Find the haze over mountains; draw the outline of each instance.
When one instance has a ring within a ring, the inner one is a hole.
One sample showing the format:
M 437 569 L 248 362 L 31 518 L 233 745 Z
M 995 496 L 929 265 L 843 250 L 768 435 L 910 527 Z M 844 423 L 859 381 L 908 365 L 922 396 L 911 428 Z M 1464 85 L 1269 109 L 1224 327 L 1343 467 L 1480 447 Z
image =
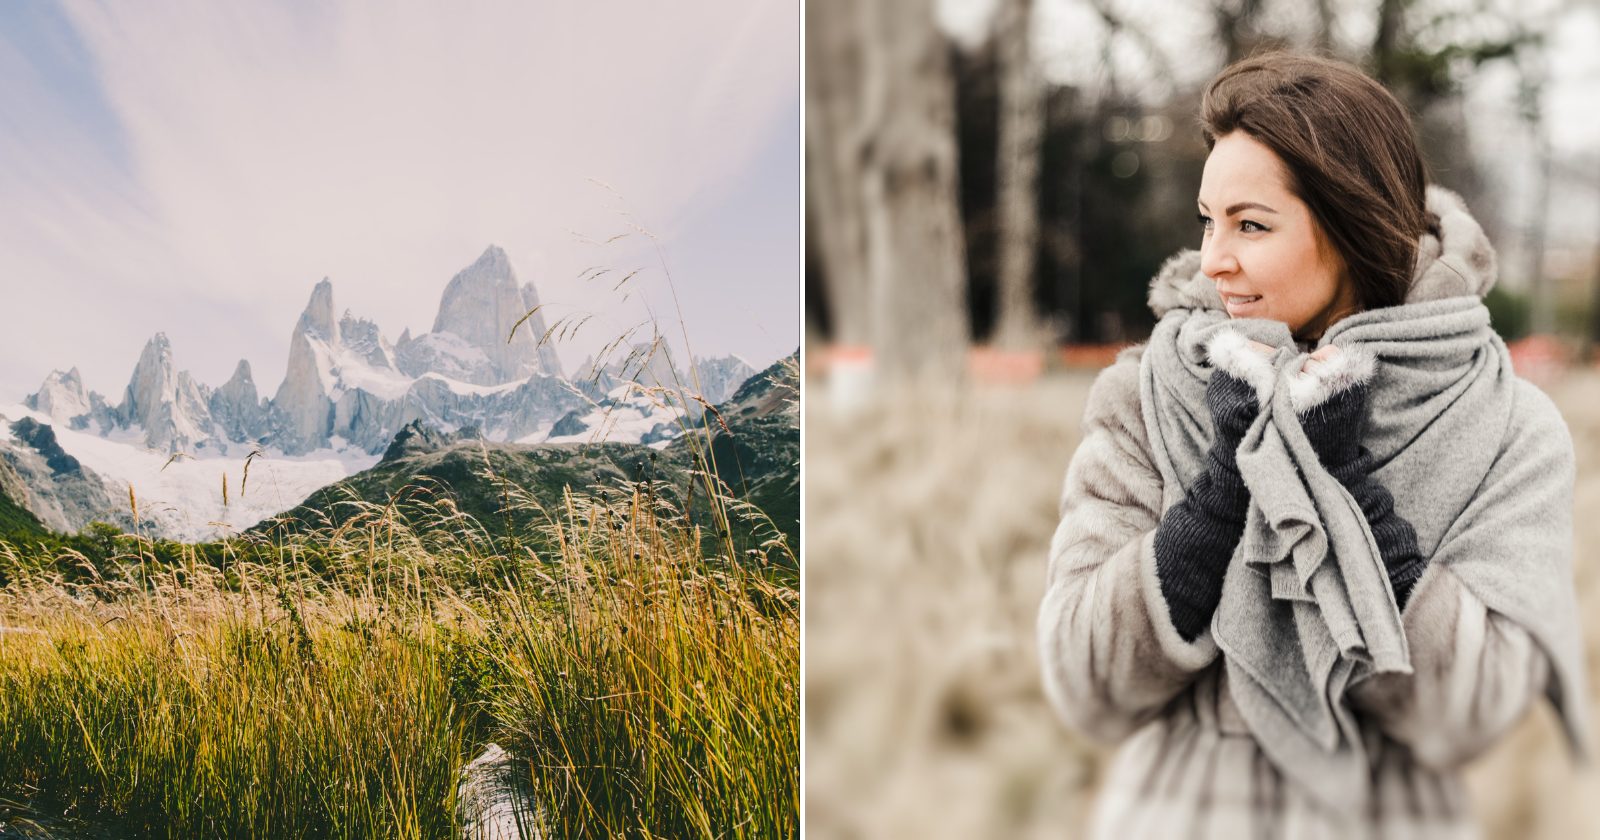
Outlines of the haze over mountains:
M 240 360 L 228 382 L 213 388 L 174 366 L 174 350 L 164 333 L 156 333 L 143 348 L 127 387 L 115 400 L 85 389 L 78 370 L 55 371 L 19 406 L 0 403 L 0 455 L 36 494 L 59 497 L 36 507 L 59 512 L 48 524 L 66 531 L 82 526 L 82 512 L 103 508 L 129 485 L 183 514 L 184 522 L 165 522 L 161 530 L 178 538 L 198 538 L 215 521 L 241 526 L 290 507 L 311 491 L 376 463 L 397 433 L 415 421 L 445 433 L 464 432 L 493 442 L 530 443 L 601 440 L 663 446 L 680 433 L 678 418 L 699 416 L 699 402 L 676 390 L 675 381 L 713 405 L 726 399 L 760 369 L 736 356 L 693 360 L 687 369 L 676 367 L 665 345 L 618 348 L 615 359 L 587 360 L 572 379 L 564 375 L 554 343 L 539 341 L 549 329 L 533 284 L 520 283 L 504 251 L 493 245 L 446 284 L 431 331 L 391 342 L 376 323 L 337 309 L 333 282 L 317 282 L 290 335 L 286 375 L 268 398 L 254 381 L 248 360 Z M 242 479 L 242 460 L 255 450 L 264 454 L 278 497 L 219 504 L 226 468 Z M 669 390 L 645 393 L 628 380 Z M 77 472 L 57 473 L 49 464 L 68 464 Z M 185 352 L 226 352 L 226 348 L 185 348 Z M 24 418 L 33 423 L 20 432 L 11 427 Z M 47 439 L 49 452 L 29 444 Z

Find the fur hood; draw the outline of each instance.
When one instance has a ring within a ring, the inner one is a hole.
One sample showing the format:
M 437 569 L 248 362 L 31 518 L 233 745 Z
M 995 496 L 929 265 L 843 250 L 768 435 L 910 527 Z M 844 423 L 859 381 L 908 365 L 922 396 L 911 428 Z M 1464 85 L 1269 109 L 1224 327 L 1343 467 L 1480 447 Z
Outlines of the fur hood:
M 1420 239 L 1416 266 L 1406 304 L 1469 295 L 1481 297 L 1487 294 L 1496 279 L 1496 255 L 1485 234 L 1458 194 L 1436 185 L 1430 185 L 1426 192 L 1426 208 L 1438 217 L 1440 234 L 1424 233 Z M 1213 282 L 1200 271 L 1199 250 L 1185 249 L 1168 258 L 1150 283 L 1148 303 L 1158 320 L 1172 309 L 1225 309 Z

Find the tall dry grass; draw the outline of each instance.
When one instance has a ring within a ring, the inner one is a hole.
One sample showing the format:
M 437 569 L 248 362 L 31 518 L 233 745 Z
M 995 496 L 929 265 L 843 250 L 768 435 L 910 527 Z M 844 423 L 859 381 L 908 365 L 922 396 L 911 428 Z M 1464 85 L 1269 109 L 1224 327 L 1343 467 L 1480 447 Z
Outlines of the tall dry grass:
M 807 828 L 816 838 L 1055 838 L 1081 836 L 1109 753 L 1077 739 L 1057 721 L 1040 692 L 1034 629 L 1062 479 L 1075 446 L 1092 373 L 1048 376 L 1033 386 L 887 392 L 856 414 L 832 404 L 826 381 L 808 381 L 806 406 L 807 676 Z M 1468 781 L 1487 837 L 1508 839 L 1600 837 L 1600 776 L 1573 771 L 1558 742 L 1552 713 L 1541 707 L 1468 772 Z M 1587 636 L 1592 697 L 1600 697 L 1600 515 L 1600 374 L 1575 373 L 1549 388 L 1570 423 L 1579 455 L 1576 579 Z
M 35 809 L 53 801 L 50 812 L 105 816 L 128 833 L 158 836 L 224 836 L 437 837 L 450 835 L 453 785 L 466 745 L 465 719 L 452 708 L 443 649 L 432 626 L 410 621 L 364 636 L 340 627 L 334 604 L 304 603 L 300 623 L 265 604 L 250 605 L 197 582 L 178 589 L 163 581 L 156 590 L 106 609 L 59 591 L 14 592 L 5 603 L 6 623 L 32 631 L 8 634 L 0 646 L 0 774 L 17 793 L 34 792 Z
M 606 495 L 572 493 L 538 528 L 558 552 L 507 554 L 468 517 L 443 500 L 381 506 L 350 500 L 358 510 L 341 524 L 242 541 L 221 568 L 195 562 L 156 568 L 140 539 L 132 539 L 114 576 L 77 584 L 8 546 L 0 547 L 11 580 L 0 598 L 0 730 L 0 825 L 49 827 L 65 815 L 117 833 L 140 836 L 451 837 L 462 831 L 457 799 L 462 768 L 490 739 L 506 743 L 519 759 L 534 799 L 527 807 L 541 836 L 792 837 L 798 833 L 798 595 L 794 589 L 724 557 L 704 557 L 700 532 L 674 504 L 647 487 Z
M 548 805 L 562 836 L 781 837 L 796 835 L 799 809 L 799 647 L 798 594 L 732 563 L 703 561 L 696 549 L 699 536 L 659 525 L 648 498 L 635 496 L 628 518 L 614 518 L 615 507 L 599 507 L 561 539 L 563 577 L 547 580 L 541 598 L 562 604 L 560 611 L 530 609 L 528 600 L 515 597 L 502 605 L 505 633 L 499 659 L 507 669 L 507 689 L 494 695 L 495 718 L 504 722 L 514 748 L 531 758 L 538 800 Z M 587 561 L 593 557 L 614 558 L 604 565 Z

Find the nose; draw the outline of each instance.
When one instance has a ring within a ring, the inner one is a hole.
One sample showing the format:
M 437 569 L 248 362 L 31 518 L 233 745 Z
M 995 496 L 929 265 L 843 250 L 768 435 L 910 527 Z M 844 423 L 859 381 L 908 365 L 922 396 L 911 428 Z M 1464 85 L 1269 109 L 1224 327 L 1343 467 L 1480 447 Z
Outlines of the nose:
M 1237 272 L 1239 268 L 1236 257 L 1232 254 L 1232 248 L 1226 237 L 1221 235 L 1211 235 L 1202 243 L 1200 268 L 1205 275 L 1213 280 Z

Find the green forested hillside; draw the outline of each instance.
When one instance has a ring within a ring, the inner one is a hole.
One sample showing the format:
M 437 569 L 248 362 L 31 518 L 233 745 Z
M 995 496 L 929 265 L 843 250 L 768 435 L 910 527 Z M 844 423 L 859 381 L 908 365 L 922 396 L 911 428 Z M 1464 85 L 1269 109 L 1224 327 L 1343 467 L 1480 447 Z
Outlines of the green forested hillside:
M 539 523 L 549 520 L 545 512 L 559 510 L 566 490 L 587 494 L 627 491 L 634 483 L 643 483 L 646 490 L 686 507 L 713 539 L 719 531 L 706 501 L 703 479 L 693 477 L 709 446 L 709 462 L 734 499 L 753 505 L 771 519 L 772 528 L 749 516 L 730 516 L 735 548 L 742 553 L 755 549 L 777 528 L 796 557 L 799 549 L 799 428 L 793 405 L 792 356 L 751 378 L 702 422 L 662 449 L 631 443 L 506 444 L 442 434 L 417 422 L 399 433 L 380 464 L 319 491 L 275 522 L 264 523 L 251 530 L 262 532 L 281 527 L 338 525 L 359 514 L 363 503 L 432 511 L 442 498 L 478 522 L 491 538 L 514 536 L 537 543 Z

